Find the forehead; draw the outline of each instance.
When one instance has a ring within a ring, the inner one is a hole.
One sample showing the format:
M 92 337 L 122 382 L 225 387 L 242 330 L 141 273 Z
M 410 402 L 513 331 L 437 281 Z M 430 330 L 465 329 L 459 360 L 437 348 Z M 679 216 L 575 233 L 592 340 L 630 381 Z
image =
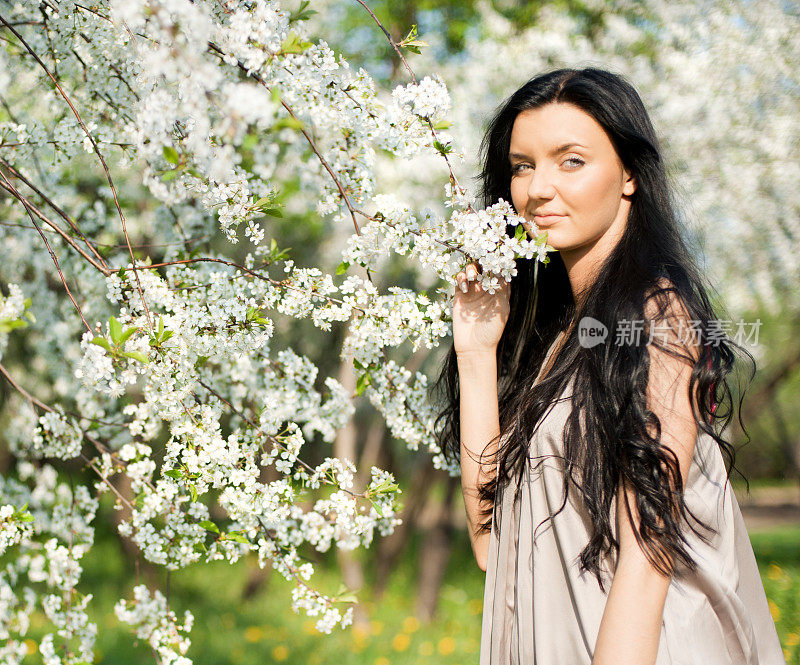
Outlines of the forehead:
M 613 149 L 611 142 L 601 125 L 590 115 L 578 107 L 571 104 L 559 103 L 550 103 L 538 108 L 522 111 L 516 117 L 512 128 L 510 145 L 511 151 L 526 152 L 548 151 L 558 146 L 570 143 L 578 143 L 589 148 L 606 149 Z

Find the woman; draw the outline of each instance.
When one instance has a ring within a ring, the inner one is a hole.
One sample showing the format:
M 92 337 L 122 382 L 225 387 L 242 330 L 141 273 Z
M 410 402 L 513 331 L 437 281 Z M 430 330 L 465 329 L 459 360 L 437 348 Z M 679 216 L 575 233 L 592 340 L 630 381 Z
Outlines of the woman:
M 530 80 L 499 107 L 483 139 L 483 205 L 510 200 L 530 231 L 547 230 L 549 244 L 558 251 L 539 272 L 535 290 L 533 261 L 517 260 L 518 276 L 493 295 L 480 290 L 475 263 L 459 274 L 453 309 L 454 344 L 438 380 L 448 396 L 439 431 L 447 451 L 460 459 L 470 538 L 479 566 L 487 572 L 480 665 L 665 665 L 776 665 L 785 663 L 742 517 L 730 487 L 723 452 L 732 466 L 736 451 L 720 434 L 731 420 L 734 400 L 726 380 L 735 359 L 730 338 L 714 338 L 714 313 L 704 283 L 682 239 L 655 133 L 640 97 L 624 79 L 598 68 L 556 70 Z

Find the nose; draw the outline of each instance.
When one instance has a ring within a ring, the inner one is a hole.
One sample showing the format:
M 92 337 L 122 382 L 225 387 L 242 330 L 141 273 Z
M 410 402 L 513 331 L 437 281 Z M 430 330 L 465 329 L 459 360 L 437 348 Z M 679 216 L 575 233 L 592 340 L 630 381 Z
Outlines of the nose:
M 552 199 L 555 195 L 555 189 L 552 180 L 547 173 L 545 169 L 540 168 L 534 170 L 530 178 L 529 184 L 527 192 L 529 199 L 538 200 L 545 200 Z

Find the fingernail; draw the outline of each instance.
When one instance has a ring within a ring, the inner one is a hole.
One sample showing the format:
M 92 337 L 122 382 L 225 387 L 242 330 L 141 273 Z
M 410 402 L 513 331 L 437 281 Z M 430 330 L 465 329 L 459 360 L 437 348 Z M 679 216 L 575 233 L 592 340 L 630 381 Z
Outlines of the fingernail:
M 461 289 L 463 293 L 466 293 L 467 291 L 467 286 L 466 282 L 462 282 L 461 285 Z

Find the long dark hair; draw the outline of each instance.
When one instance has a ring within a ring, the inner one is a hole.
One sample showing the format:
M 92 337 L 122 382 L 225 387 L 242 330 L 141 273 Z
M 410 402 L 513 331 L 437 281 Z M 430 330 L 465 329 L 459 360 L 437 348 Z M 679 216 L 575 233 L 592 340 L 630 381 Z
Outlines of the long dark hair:
M 520 491 L 531 440 L 540 419 L 571 383 L 572 409 L 563 430 L 564 494 L 559 513 L 565 507 L 571 487 L 578 492 L 592 523 L 592 536 L 580 556 L 582 569 L 593 572 L 602 590 L 600 559 L 620 550 L 612 528 L 610 509 L 621 481 L 635 493 L 640 525 L 636 537 L 651 563 L 664 574 L 673 574 L 676 562 L 695 570 L 680 523 L 689 516 L 705 530 L 710 531 L 684 504 L 680 467 L 673 452 L 660 444 L 661 427 L 657 416 L 647 408 L 646 392 L 651 344 L 692 364 L 689 394 L 698 428 L 713 437 L 725 455 L 728 479 L 735 463 L 736 448 L 721 436 L 733 417 L 733 394 L 727 381 L 735 360 L 734 346 L 745 352 L 756 366 L 751 354 L 728 337 L 704 343 L 694 352 L 659 342 L 656 334 L 648 344 L 600 344 L 587 349 L 579 343 L 576 321 L 590 316 L 606 325 L 611 341 L 623 330 L 621 322 L 637 320 L 662 324 L 677 309 L 695 325 L 701 341 L 709 340 L 714 312 L 706 285 L 683 238 L 655 131 L 638 93 L 624 78 L 599 68 L 559 69 L 531 79 L 499 106 L 490 121 L 481 144 L 482 204 L 489 207 L 501 198 L 511 203 L 509 154 L 512 125 L 520 112 L 554 102 L 574 104 L 594 118 L 607 133 L 624 167 L 635 176 L 637 185 L 624 233 L 576 304 L 562 258 L 554 252 L 534 282 L 534 260 L 517 259 L 517 273 L 510 285 L 510 314 L 497 348 L 500 433 L 491 463 L 498 473 L 478 490 L 484 505 L 495 506 L 503 488 L 516 478 L 516 492 Z M 439 443 L 452 461 L 460 458 L 459 389 L 456 353 L 451 347 L 434 388 L 444 395 L 444 406 L 435 424 Z M 566 335 L 547 376 L 534 385 L 548 348 L 562 330 Z M 491 530 L 491 508 L 485 511 L 481 531 Z M 741 418 L 742 390 L 738 404 L 740 426 L 747 435 Z M 709 539 L 691 526 L 706 543 Z

